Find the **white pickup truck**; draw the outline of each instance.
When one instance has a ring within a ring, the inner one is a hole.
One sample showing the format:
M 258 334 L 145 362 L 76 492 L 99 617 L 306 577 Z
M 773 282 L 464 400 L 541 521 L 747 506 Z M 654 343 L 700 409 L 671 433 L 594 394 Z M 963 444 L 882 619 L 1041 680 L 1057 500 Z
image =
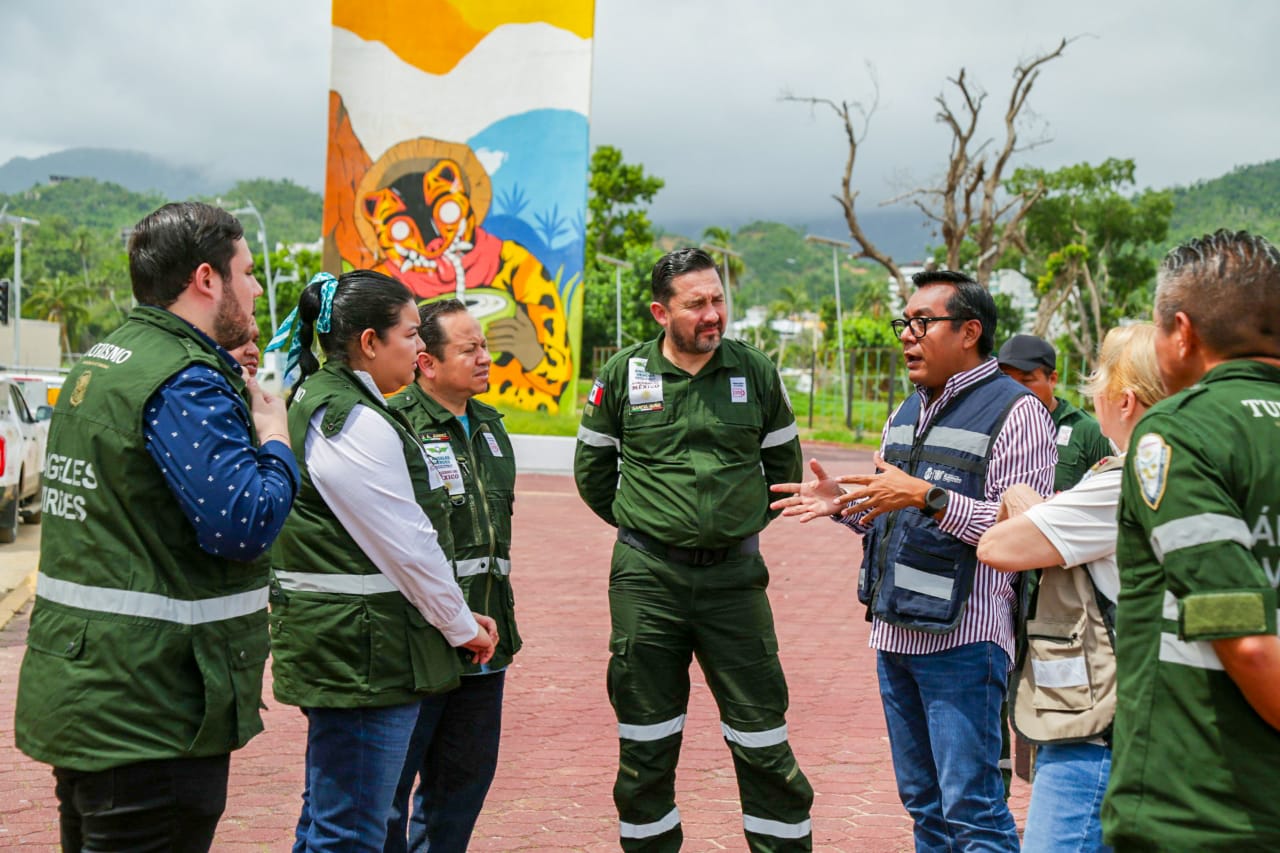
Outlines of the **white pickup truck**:
M 0 543 L 12 542 L 16 537 L 19 518 L 30 524 L 38 524 L 41 518 L 43 489 L 42 484 L 48 428 L 47 420 L 52 410 L 47 406 L 40 407 L 40 418 L 33 414 L 18 383 L 8 378 L 0 377 Z

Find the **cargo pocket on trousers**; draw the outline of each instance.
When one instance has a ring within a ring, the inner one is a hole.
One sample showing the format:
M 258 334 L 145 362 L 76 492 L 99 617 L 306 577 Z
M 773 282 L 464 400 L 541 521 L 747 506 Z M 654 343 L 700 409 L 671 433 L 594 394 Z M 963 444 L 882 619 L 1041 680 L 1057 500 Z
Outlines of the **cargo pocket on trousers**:
M 607 670 L 607 693 L 612 706 L 617 710 L 617 700 L 619 691 L 623 688 L 629 672 L 629 655 L 631 644 L 630 638 L 624 635 L 613 634 L 610 639 L 609 646 L 611 654 Z
M 1082 711 L 1092 707 L 1094 700 L 1089 678 L 1089 670 L 1084 648 L 1083 631 L 1086 615 L 1082 614 L 1078 620 L 1030 620 L 1027 624 L 1028 655 L 1027 662 L 1035 688 L 1032 700 L 1033 707 L 1041 710 Z

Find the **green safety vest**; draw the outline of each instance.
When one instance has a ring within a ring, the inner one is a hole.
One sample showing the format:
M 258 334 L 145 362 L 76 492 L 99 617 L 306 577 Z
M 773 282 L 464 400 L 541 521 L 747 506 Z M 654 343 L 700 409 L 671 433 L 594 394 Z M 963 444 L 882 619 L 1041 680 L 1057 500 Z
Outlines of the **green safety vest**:
M 302 707 L 381 707 L 409 702 L 456 687 L 461 669 L 459 658 L 446 639 L 380 571 L 338 521 L 317 490 L 305 465 L 304 452 L 307 428 L 315 412 L 324 407 L 320 430 L 326 438 L 339 434 L 356 406 L 366 406 L 386 418 L 399 435 L 416 500 L 431 520 L 445 555 L 452 554 L 445 490 L 431 488 L 428 464 L 406 424 L 346 366 L 331 362 L 304 382 L 289 409 L 290 437 L 301 473 L 301 484 L 296 502 L 272 553 L 271 628 L 273 647 L 273 691 L 278 701 Z
M 60 767 L 90 772 L 145 760 L 221 755 L 242 746 L 263 728 L 259 713 L 263 670 L 268 651 L 266 561 L 238 562 L 206 553 L 144 443 L 144 405 L 164 382 L 187 366 L 199 364 L 219 371 L 238 393 L 245 394 L 241 377 L 193 327 L 167 310 L 145 306 L 135 309 L 122 327 L 92 348 L 68 375 L 50 426 L 39 577 L 17 697 L 16 738 L 19 748 L 35 759 Z M 256 442 L 247 397 L 244 414 L 251 440 Z M 191 461 L 203 465 L 201 451 L 193 450 Z
M 450 499 L 449 517 L 455 552 L 456 576 L 472 611 L 494 617 L 500 638 L 497 650 L 487 666 L 492 671 L 508 665 L 522 644 L 516 623 L 513 593 L 509 578 L 511 568 L 510 551 L 516 468 L 511 444 L 498 410 L 474 399 L 468 401 L 467 412 L 472 432 L 468 439 L 458 419 L 414 382 L 388 402 L 391 408 L 406 418 L 444 482 Z M 482 671 L 465 656 L 463 662 L 469 673 Z
M 765 354 L 743 342 L 725 339 L 697 375 L 691 376 L 664 358 L 660 338 L 623 349 L 607 362 L 589 395 L 580 426 L 575 457 L 575 477 L 579 493 L 590 508 L 607 523 L 633 528 L 671 547 L 712 549 L 728 547 L 759 532 L 778 513 L 769 511 L 769 484 L 801 480 L 801 453 L 794 416 L 777 370 Z

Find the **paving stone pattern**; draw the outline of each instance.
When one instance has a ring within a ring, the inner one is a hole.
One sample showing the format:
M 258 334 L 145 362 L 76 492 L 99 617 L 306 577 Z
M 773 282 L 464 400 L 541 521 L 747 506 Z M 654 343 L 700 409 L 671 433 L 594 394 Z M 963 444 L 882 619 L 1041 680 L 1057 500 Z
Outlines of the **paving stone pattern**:
M 568 476 L 521 475 L 516 503 L 515 590 L 525 647 L 508 675 L 500 767 L 470 848 L 475 852 L 618 850 L 611 792 L 617 754 L 615 721 L 604 690 L 608 642 L 607 581 L 612 531 L 583 508 Z M 817 794 L 813 812 L 815 851 L 906 851 L 912 849 L 910 822 L 897 797 L 864 617 L 854 595 L 860 538 L 825 521 L 803 525 L 781 518 L 762 534 L 762 548 L 771 571 L 770 593 L 791 694 L 789 729 L 794 749 Z M 267 694 L 266 731 L 233 757 L 229 802 L 216 837 L 215 850 L 233 853 L 289 849 L 302 785 L 304 721 L 297 709 L 277 703 Z M 676 790 L 689 852 L 745 850 L 735 781 L 712 699 L 696 666 Z M 0 634 L 0 848 L 57 849 L 56 803 L 50 770 L 25 758 L 12 746 L 15 683 L 27 626 L 28 604 Z M 832 453 L 839 471 L 869 468 L 869 454 Z M 1029 789 L 1018 781 L 1012 803 L 1021 826 Z

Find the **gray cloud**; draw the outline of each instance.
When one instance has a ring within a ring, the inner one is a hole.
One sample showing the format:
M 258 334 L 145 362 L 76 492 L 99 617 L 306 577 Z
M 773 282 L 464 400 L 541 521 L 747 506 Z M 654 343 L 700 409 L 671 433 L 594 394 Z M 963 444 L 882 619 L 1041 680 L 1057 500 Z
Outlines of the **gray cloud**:
M 941 171 L 949 140 L 934 118 L 934 98 L 962 65 L 988 92 L 986 132 L 997 136 L 1013 65 L 1071 35 L 1081 35 L 1062 58 L 1045 67 L 1030 102 L 1050 142 L 1024 155 L 1024 161 L 1050 167 L 1117 156 L 1136 158 L 1142 185 L 1185 183 L 1279 156 L 1280 116 L 1273 91 L 1280 63 L 1269 41 L 1280 28 L 1280 6 L 1231 0 L 1211 7 L 1189 0 L 1138 3 L 1086 0 L 1066 6 L 1003 1 L 878 3 L 823 0 L 704 0 L 700 2 L 597 0 L 591 144 L 612 144 L 668 182 L 653 208 L 656 218 L 735 222 L 753 218 L 795 220 L 831 213 L 846 152 L 840 126 L 828 111 L 777 100 L 781 93 L 866 101 L 873 95 L 869 63 L 879 81 L 879 105 L 854 173 L 869 206 Z M 134 148 L 203 167 L 225 177 L 284 176 L 318 189 L 323 183 L 330 32 L 325 4 L 312 0 L 91 3 L 60 0 L 26 3 L 5 2 L 6 50 L 0 56 L 0 161 L 77 146 Z

